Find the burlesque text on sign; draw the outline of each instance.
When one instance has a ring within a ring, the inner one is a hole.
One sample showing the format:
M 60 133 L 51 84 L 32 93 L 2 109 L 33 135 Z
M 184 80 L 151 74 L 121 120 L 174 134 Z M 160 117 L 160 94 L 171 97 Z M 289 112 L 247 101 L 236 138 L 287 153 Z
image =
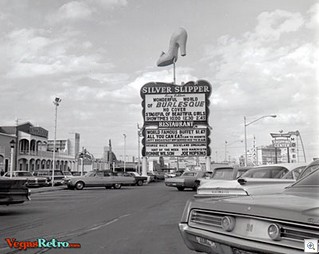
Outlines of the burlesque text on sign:
M 211 87 L 208 82 L 201 80 L 197 82 L 189 82 L 183 85 L 179 85 L 164 83 L 149 83 L 144 85 L 141 89 L 144 122 L 143 141 L 144 146 L 142 152 L 143 156 L 210 156 L 210 150 L 208 146 L 209 142 L 208 118 L 209 112 L 209 97 L 211 93 Z
M 145 122 L 154 122 L 189 121 L 206 121 L 206 107 L 205 94 L 177 94 L 173 95 L 169 94 L 165 95 L 152 95 L 145 96 L 145 102 L 146 106 L 145 111 Z

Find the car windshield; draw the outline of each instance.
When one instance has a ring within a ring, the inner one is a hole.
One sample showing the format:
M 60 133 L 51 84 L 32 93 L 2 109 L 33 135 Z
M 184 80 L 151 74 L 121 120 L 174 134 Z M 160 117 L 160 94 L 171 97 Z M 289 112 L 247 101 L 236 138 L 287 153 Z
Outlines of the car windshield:
M 29 172 L 16 172 L 16 176 L 31 176 L 33 175 Z
M 92 172 L 88 172 L 88 173 L 84 175 L 87 177 L 92 177 L 96 175 L 96 172 L 94 171 L 90 171 Z
M 195 172 L 185 172 L 181 175 L 184 176 L 195 176 L 198 174 Z
M 298 178 L 299 179 L 300 179 L 308 175 L 312 172 L 317 171 L 315 170 L 319 169 L 319 164 L 317 161 L 313 163 L 306 167 L 306 169 L 302 172 Z
M 217 167 L 214 171 L 214 175 L 213 175 L 212 179 L 220 179 L 231 180 L 233 177 L 233 168 L 223 168 L 217 169 Z
M 317 168 L 316 170 L 310 173 L 306 176 L 303 178 L 302 178 L 293 185 L 292 184 L 292 188 L 298 188 L 303 187 L 301 188 L 307 187 L 311 188 L 312 187 L 319 187 L 319 169 Z
M 239 168 L 237 172 L 236 179 L 240 177 L 241 175 L 248 171 L 248 168 Z
M 306 166 L 302 166 L 298 167 L 289 172 L 281 178 L 284 179 L 299 179 L 300 173 L 304 170 Z
M 283 177 L 288 171 L 286 168 L 278 166 L 266 166 L 268 167 L 263 167 L 253 168 L 241 175 L 241 178 L 275 178 L 277 179 Z

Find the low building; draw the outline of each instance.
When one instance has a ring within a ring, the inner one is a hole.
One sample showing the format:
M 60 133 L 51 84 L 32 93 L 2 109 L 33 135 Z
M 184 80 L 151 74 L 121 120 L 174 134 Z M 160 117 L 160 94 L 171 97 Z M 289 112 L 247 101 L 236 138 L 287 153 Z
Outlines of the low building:
M 44 128 L 35 126 L 28 122 L 14 126 L 0 126 L 0 151 L 3 151 L 0 156 L 0 164 L 2 157 L 3 171 L 7 172 L 9 169 L 9 159 L 11 156 L 10 140 L 14 140 L 15 144 L 14 153 L 14 170 L 34 171 L 43 170 L 48 170 L 53 168 L 53 146 L 50 144 L 54 141 L 48 140 L 48 131 Z M 56 161 L 55 163 L 56 169 L 65 170 L 71 169 L 75 167 L 75 154 L 70 152 L 69 147 L 73 145 L 74 151 L 79 150 L 79 148 L 74 148 L 74 144 L 70 144 L 71 140 L 58 140 L 57 142 L 55 155 Z M 79 133 L 78 136 L 78 142 L 79 140 Z
M 258 165 L 265 165 L 269 164 L 282 163 L 282 157 L 281 150 L 276 148 L 272 145 L 268 145 L 270 146 L 265 146 L 257 147 L 257 157 Z

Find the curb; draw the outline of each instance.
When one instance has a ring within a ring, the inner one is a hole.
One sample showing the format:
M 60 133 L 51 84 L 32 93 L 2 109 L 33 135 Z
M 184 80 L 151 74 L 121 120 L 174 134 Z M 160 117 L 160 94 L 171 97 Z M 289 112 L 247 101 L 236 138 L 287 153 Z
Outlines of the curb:
M 35 193 L 51 192 L 54 191 L 67 190 L 67 187 L 65 186 L 57 186 L 55 187 L 49 187 L 33 188 L 29 188 L 29 189 L 31 193 L 31 195 Z

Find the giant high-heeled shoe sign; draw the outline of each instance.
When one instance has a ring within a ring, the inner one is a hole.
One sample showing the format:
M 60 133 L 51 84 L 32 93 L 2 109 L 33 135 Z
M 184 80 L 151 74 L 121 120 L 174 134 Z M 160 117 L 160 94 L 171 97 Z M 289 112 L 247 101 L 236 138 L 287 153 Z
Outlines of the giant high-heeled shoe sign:
M 167 53 L 163 52 L 157 62 L 157 66 L 161 67 L 164 66 L 170 65 L 176 62 L 178 57 L 178 48 L 180 48 L 181 56 L 185 56 L 186 54 L 186 49 L 187 33 L 185 29 L 183 28 L 178 28 L 172 35 L 170 40 L 168 52 Z

